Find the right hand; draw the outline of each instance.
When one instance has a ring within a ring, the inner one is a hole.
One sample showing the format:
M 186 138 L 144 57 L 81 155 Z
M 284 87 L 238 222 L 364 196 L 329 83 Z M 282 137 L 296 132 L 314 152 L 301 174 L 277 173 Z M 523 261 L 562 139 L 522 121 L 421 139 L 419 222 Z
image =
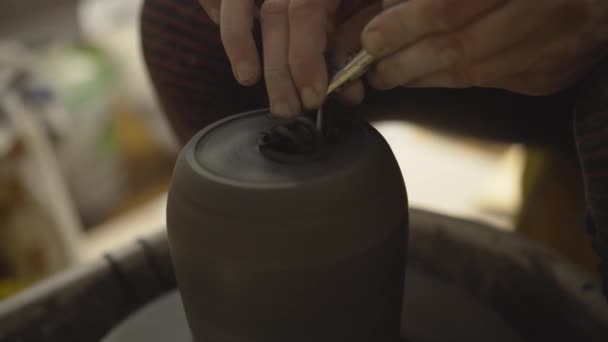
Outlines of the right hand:
M 265 0 L 261 7 L 260 14 L 262 26 L 262 32 L 264 67 L 263 71 L 272 113 L 276 116 L 292 118 L 296 116 L 304 109 L 317 109 L 324 101 L 329 79 L 325 54 L 330 41 L 339 42 L 338 51 L 333 50 L 331 58 L 342 64 L 346 54 L 358 51 L 360 47 L 360 34 L 367 21 L 374 13 L 368 14 L 364 20 L 360 14 L 353 21 L 344 24 L 348 29 L 336 29 L 334 21 L 341 0 Z M 215 23 L 220 25 L 221 38 L 237 81 L 244 86 L 251 86 L 257 83 L 262 76 L 261 63 L 254 39 L 252 29 L 257 8 L 255 0 L 199 0 L 209 16 Z M 355 104 L 363 100 L 363 85 L 358 81 L 343 90 L 339 96 L 343 102 Z M 334 32 L 338 35 L 345 35 L 344 39 L 335 39 Z M 345 41 L 354 46 L 345 46 Z

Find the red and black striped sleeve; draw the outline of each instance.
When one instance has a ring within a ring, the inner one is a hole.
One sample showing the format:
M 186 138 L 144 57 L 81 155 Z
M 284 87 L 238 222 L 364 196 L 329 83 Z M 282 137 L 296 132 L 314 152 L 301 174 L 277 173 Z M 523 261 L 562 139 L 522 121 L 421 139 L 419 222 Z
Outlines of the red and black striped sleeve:
M 199 130 L 209 124 L 227 115 L 253 109 L 265 107 L 267 103 L 264 85 L 260 84 L 250 88 L 239 85 L 233 77 L 230 65 L 221 43 L 219 28 L 208 17 L 197 0 L 146 0 L 143 5 L 141 17 L 141 37 L 143 53 L 148 72 L 166 116 L 182 143 L 186 142 Z
M 581 88 L 582 90 L 575 113 L 575 138 L 586 188 L 586 197 L 589 217 L 588 226 L 593 238 L 593 247 L 601 260 L 599 267 L 599 271 L 603 280 L 603 292 L 608 298 L 608 60 L 598 65 L 589 75 L 589 78 Z

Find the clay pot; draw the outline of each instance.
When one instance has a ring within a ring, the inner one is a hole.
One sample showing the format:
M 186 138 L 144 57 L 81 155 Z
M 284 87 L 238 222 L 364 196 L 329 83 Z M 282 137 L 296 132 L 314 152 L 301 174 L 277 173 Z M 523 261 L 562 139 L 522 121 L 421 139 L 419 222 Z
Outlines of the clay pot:
M 285 342 L 396 341 L 399 335 L 408 223 L 407 198 L 400 170 L 388 145 L 378 132 L 367 123 L 350 120 L 337 124 L 340 132 L 312 153 L 293 151 L 265 151 L 260 148 L 260 133 L 278 124 L 262 110 L 229 117 L 199 132 L 184 148 L 176 165 L 168 200 L 167 219 L 171 254 L 190 327 L 197 340 L 208 342 Z

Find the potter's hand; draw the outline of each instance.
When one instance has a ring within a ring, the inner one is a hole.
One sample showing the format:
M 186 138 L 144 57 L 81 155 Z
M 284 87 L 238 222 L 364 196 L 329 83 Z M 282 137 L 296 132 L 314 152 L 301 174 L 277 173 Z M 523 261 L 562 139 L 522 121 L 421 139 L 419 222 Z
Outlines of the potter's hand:
M 242 85 L 249 86 L 253 85 L 259 81 L 261 73 L 260 70 L 260 63 L 252 31 L 256 10 L 256 1 L 252 0 L 199 0 L 208 15 L 215 23 L 220 25 L 221 37 L 224 47 L 232 66 L 233 72 L 236 78 Z
M 378 12 L 380 4 L 372 14 L 370 7 L 367 11 L 362 11 L 337 27 L 334 22 L 341 3 L 341 0 L 264 0 L 259 11 L 262 29 L 264 75 L 272 113 L 277 116 L 292 117 L 300 113 L 304 108 L 311 109 L 318 108 L 324 100 L 328 84 L 328 67 L 326 63 L 326 50 L 334 51 L 329 60 L 339 64 L 345 62 L 346 51 L 356 52 L 360 47 L 360 33 L 371 17 Z M 207 13 L 220 27 L 222 41 L 237 80 L 243 85 L 249 86 L 257 83 L 262 75 L 261 65 L 252 32 L 254 13 L 258 12 L 255 0 L 200 0 Z M 363 85 L 359 82 L 351 85 L 340 93 L 340 98 L 346 103 L 358 103 L 363 97 Z M 328 44 L 336 48 L 329 49 Z
M 370 84 L 377 89 L 387 89 L 399 86 L 418 87 L 439 87 L 458 88 L 475 86 L 499 88 L 530 95 L 541 95 L 553 93 L 572 84 L 599 58 L 606 53 L 608 39 L 608 0 L 428 0 L 390 1 L 384 0 L 384 4 L 387 9 L 371 21 L 362 35 L 364 48 L 381 59 L 369 76 Z
M 291 117 L 298 114 L 302 108 L 310 109 L 317 108 L 323 101 L 328 82 L 327 68 L 324 53 L 326 49 L 328 32 L 332 31 L 334 14 L 339 4 L 340 0 L 266 0 L 261 7 L 262 38 L 264 49 L 264 73 L 272 114 Z

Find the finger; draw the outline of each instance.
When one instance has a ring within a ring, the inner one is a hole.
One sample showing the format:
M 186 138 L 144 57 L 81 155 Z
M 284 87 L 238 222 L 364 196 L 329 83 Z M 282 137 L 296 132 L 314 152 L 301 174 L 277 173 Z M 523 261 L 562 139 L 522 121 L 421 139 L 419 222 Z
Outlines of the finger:
M 553 73 L 522 73 L 503 80 L 498 81 L 493 87 L 494 88 L 504 89 L 513 92 L 526 95 L 535 96 L 543 96 L 553 94 L 571 85 L 571 77 L 567 77 Z
M 487 85 L 486 88 L 493 88 L 507 90 L 516 93 L 533 96 L 542 96 L 552 94 L 566 87 L 569 83 L 564 79 L 558 76 L 553 73 L 549 74 L 539 73 L 522 73 L 510 77 L 506 79 L 499 80 Z M 460 82 L 458 78 L 446 73 L 437 73 L 413 82 L 407 86 L 413 88 L 467 88 L 471 86 Z
M 361 80 L 358 80 L 348 85 L 343 89 L 336 91 L 336 96 L 339 101 L 344 104 L 350 106 L 355 106 L 361 104 L 365 96 L 365 90 L 363 84 Z
M 259 58 L 252 31 L 253 25 L 253 20 L 254 4 L 252 0 L 223 0 L 221 3 L 221 23 L 220 27 L 222 42 L 232 66 L 236 78 L 242 85 L 249 86 L 254 85 L 260 79 L 260 65 Z
M 511 75 L 523 72 L 528 69 L 535 59 L 537 59 L 539 52 L 537 48 L 538 44 L 519 44 L 507 50 L 483 60 L 481 60 L 464 68 L 455 68 L 436 71 L 432 73 L 426 74 L 404 84 L 404 86 L 411 87 L 440 87 L 455 88 L 478 87 L 491 87 L 498 80 L 510 77 Z
M 327 4 L 322 0 L 291 0 L 289 8 L 290 35 L 289 62 L 291 73 L 299 91 L 303 106 L 308 109 L 318 108 L 324 100 L 328 81 L 327 68 L 324 55 L 327 43 L 327 33 L 329 25 Z
M 199 2 L 205 10 L 205 11 L 209 17 L 214 23 L 219 24 L 220 20 L 220 16 L 221 0 L 199 0 Z
M 503 4 L 507 0 L 468 0 L 465 5 L 461 0 L 410 0 L 392 6 L 386 9 L 372 20 L 364 30 L 362 38 L 365 49 L 372 54 L 379 57 L 386 56 L 431 34 L 452 31 L 474 21 L 480 16 Z
M 299 96 L 297 92 L 290 73 L 288 62 L 289 34 L 288 8 L 289 0 L 266 0 L 262 6 L 261 13 L 264 56 L 264 73 L 268 95 L 270 103 L 270 109 L 272 114 L 280 117 L 293 117 L 300 112 L 300 105 Z
M 453 75 L 441 72 L 436 72 L 438 73 L 431 74 L 411 82 L 404 86 L 408 88 L 466 88 L 471 86 L 469 85 L 465 85 L 460 83 L 455 79 Z
M 553 68 L 549 69 L 534 71 L 525 71 L 497 81 L 493 82 L 492 87 L 503 89 L 518 93 L 535 96 L 539 96 L 550 95 L 567 88 L 579 81 L 582 76 L 589 72 L 590 65 L 595 65 L 587 63 L 596 60 L 596 56 L 591 55 L 583 56 L 573 64 L 567 65 L 553 65 Z
M 563 40 L 545 49 L 538 50 L 539 42 L 532 40 L 523 44 L 517 45 L 502 53 L 493 57 L 475 64 L 465 73 L 458 73 L 441 71 L 421 78 L 409 83 L 406 87 L 441 87 L 454 88 L 479 87 L 500 88 L 531 95 L 541 95 L 550 93 L 575 79 L 586 70 L 580 70 L 581 66 L 592 65 L 596 55 L 577 55 L 576 40 L 572 40 L 570 44 Z M 577 65 L 565 65 L 561 62 L 551 62 L 557 60 L 559 56 L 571 56 L 565 60 L 576 61 Z
M 476 76 L 484 76 L 475 71 L 479 64 L 495 55 L 504 55 L 506 51 L 515 46 L 523 44 L 531 37 L 538 25 L 535 21 L 522 21 L 517 25 L 511 25 L 520 19 L 522 11 L 532 12 L 541 10 L 538 5 L 530 5 L 517 1 L 512 1 L 499 9 L 490 13 L 471 24 L 455 32 L 430 36 L 409 47 L 398 52 L 384 59 L 378 63 L 370 80 L 372 85 L 381 89 L 386 89 L 408 84 L 419 78 L 441 71 L 453 75 L 458 79 L 464 78 L 464 82 L 479 82 Z M 520 65 L 517 60 L 527 56 L 515 49 L 513 53 L 522 55 L 515 59 L 503 58 L 504 63 L 499 70 L 487 70 L 491 75 L 494 71 L 517 72 Z M 534 48 L 538 49 L 538 44 L 543 42 L 537 42 Z M 531 48 L 524 51 L 529 55 Z

